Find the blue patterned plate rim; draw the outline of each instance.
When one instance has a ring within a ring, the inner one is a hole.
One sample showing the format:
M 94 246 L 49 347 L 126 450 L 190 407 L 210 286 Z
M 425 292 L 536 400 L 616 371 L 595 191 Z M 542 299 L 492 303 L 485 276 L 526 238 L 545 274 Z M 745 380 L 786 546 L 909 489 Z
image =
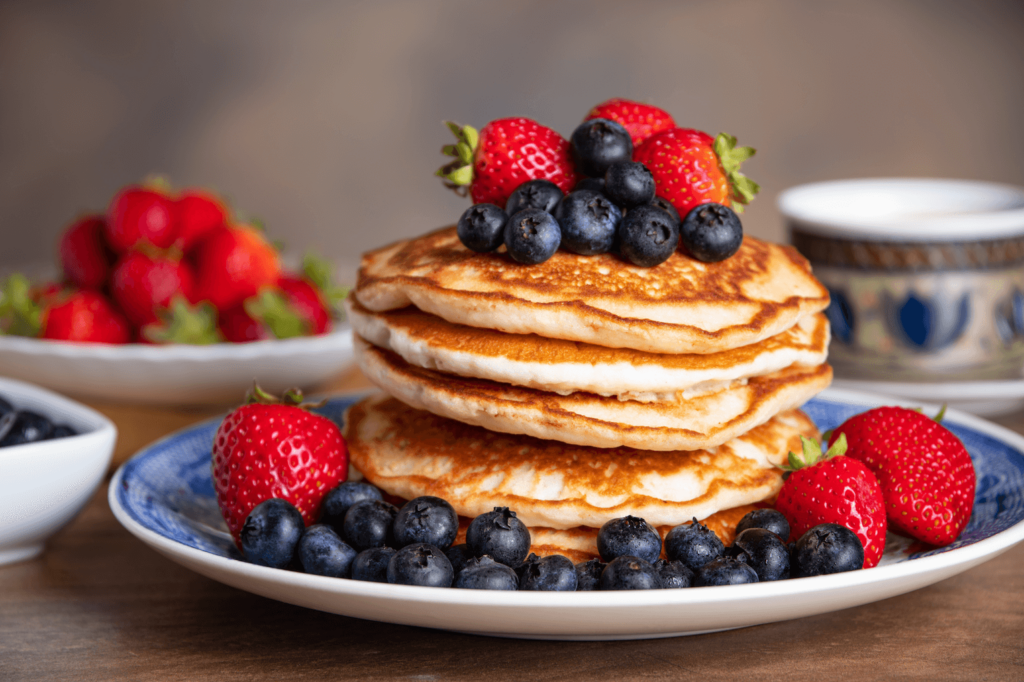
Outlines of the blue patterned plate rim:
M 988 560 L 1024 540 L 1024 437 L 983 419 L 950 409 L 943 423 L 965 442 L 979 474 L 974 514 L 960 539 L 948 547 L 912 552 L 909 539 L 896 549 L 896 557 L 887 545 L 887 558 L 876 568 L 848 573 L 767 583 L 698 589 L 571 593 L 531 593 L 427 588 L 336 579 L 246 564 L 235 550 L 219 516 L 209 477 L 209 444 L 220 420 L 216 418 L 176 431 L 141 450 L 118 469 L 108 488 L 108 500 L 116 518 L 129 532 L 173 560 L 223 582 L 260 586 L 249 591 L 273 596 L 282 589 L 374 599 L 383 606 L 390 602 L 542 608 L 724 604 L 773 597 L 851 594 L 880 583 L 900 582 L 906 586 L 887 589 L 890 596 L 922 587 Z M 921 407 L 933 415 L 939 406 L 895 399 L 880 401 L 879 396 L 838 389 L 828 389 L 802 407 L 823 431 L 862 411 L 882 404 Z M 165 466 L 185 444 L 185 452 L 201 463 L 205 455 L 205 480 L 166 480 L 162 489 L 146 476 L 148 466 Z M 364 392 L 331 397 L 322 411 L 333 419 L 340 419 L 347 406 L 370 393 Z M 205 485 L 208 494 L 196 496 L 185 485 Z M 873 600 L 851 597 L 838 609 Z M 181 502 L 196 505 L 182 513 Z

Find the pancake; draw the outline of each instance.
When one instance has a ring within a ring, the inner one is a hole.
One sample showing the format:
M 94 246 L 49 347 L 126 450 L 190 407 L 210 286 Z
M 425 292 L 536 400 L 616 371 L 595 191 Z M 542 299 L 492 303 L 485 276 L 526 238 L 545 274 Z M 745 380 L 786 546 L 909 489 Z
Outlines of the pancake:
M 782 486 L 782 471 L 778 468 L 790 450 L 800 451 L 800 435 L 817 436 L 815 424 L 799 410 L 786 411 L 714 450 L 660 452 L 621 448 L 591 448 L 517 435 L 501 434 L 413 409 L 386 395 L 374 395 L 352 406 L 346 414 L 345 433 L 352 466 L 386 493 L 407 499 L 429 494 L 449 501 L 460 515 L 473 518 L 498 506 L 511 507 L 527 526 L 566 529 L 582 526 L 598 528 L 609 520 L 631 514 L 658 526 L 673 526 L 726 509 L 759 502 L 774 496 Z
M 828 386 L 833 375 L 828 364 L 812 368 L 792 367 L 713 393 L 686 400 L 646 403 L 619 400 L 581 392 L 565 396 L 550 392 L 446 374 L 408 364 L 396 354 L 371 345 L 356 336 L 355 353 L 360 369 L 373 383 L 410 406 L 490 430 L 601 448 L 628 447 L 655 451 L 693 450 L 718 446 L 769 420 L 773 415 L 798 406 Z
M 363 306 L 375 313 L 412 306 L 457 324 L 519 334 L 525 334 L 656 353 L 714 353 L 755 343 L 792 327 L 801 318 L 824 309 L 829 303 L 828 291 L 812 276 L 808 262 L 790 246 L 773 245 L 747 236 L 735 255 L 718 263 L 702 263 L 679 251 L 653 269 L 634 266 L 611 254 L 580 256 L 562 250 L 540 265 L 518 265 L 503 250 L 481 255 L 463 247 L 453 226 L 364 254 L 354 295 Z
M 686 399 L 725 388 L 735 381 L 778 371 L 792 365 L 812 367 L 825 362 L 829 338 L 828 320 L 823 314 L 808 315 L 786 331 L 752 345 L 712 354 L 658 354 L 529 335 L 512 334 L 451 323 L 413 307 L 373 314 L 351 297 L 346 302 L 347 317 L 357 334 L 374 345 L 398 353 L 408 364 L 454 374 L 566 394 L 579 391 L 643 402 Z

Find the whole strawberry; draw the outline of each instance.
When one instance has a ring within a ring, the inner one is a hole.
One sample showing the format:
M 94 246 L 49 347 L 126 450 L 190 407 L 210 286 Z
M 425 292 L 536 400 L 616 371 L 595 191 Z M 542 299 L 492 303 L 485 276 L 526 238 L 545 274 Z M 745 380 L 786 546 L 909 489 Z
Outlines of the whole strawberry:
M 846 450 L 846 439 L 840 436 L 824 455 L 817 441 L 801 437 L 803 444 L 803 458 L 790 451 L 788 466 L 782 467 L 791 472 L 785 481 L 776 501 L 776 508 L 790 521 L 792 541 L 798 539 L 812 527 L 825 523 L 836 523 L 852 530 L 864 546 L 864 568 L 876 566 L 884 550 L 887 525 L 882 491 L 874 474 L 861 462 L 843 454 Z
M 111 279 L 111 293 L 132 324 L 141 327 L 157 321 L 159 312 L 168 308 L 172 299 L 178 294 L 188 300 L 192 298 L 193 276 L 189 266 L 180 260 L 161 254 L 151 256 L 139 251 L 131 251 L 121 258 L 114 269 Z
M 40 322 L 39 338 L 56 340 L 96 343 L 125 344 L 131 340 L 131 330 L 127 320 L 102 293 L 91 290 L 67 291 L 49 299 L 43 305 L 39 318 Z
M 243 225 L 215 228 L 202 241 L 192 256 L 195 263 L 196 282 L 194 301 L 208 301 L 219 310 L 226 310 L 257 294 L 262 288 L 276 284 L 281 272 L 279 257 L 274 248 L 256 228 Z
M 322 498 L 347 477 L 348 461 L 346 445 L 336 424 L 328 418 L 313 413 L 301 406 L 302 396 L 298 390 L 288 391 L 280 400 L 255 387 L 247 397 L 247 403 L 227 415 L 214 436 L 212 454 L 212 472 L 217 501 L 228 528 L 237 546 L 241 529 L 250 511 L 261 502 L 273 498 L 285 499 L 297 508 L 307 526 L 316 522 Z
M 676 123 L 668 112 L 654 106 L 620 98 L 613 98 L 592 108 L 584 120 L 589 120 L 597 118 L 609 119 L 617 122 L 624 126 L 629 133 L 635 148 L 652 135 L 661 131 L 676 128 Z
M 59 257 L 61 269 L 68 281 L 80 288 L 101 289 L 107 283 L 114 257 L 103 238 L 104 224 L 104 216 L 91 215 L 78 219 L 68 227 L 62 235 L 59 242 Z
M 119 191 L 112 200 L 108 210 L 105 226 L 105 236 L 108 244 L 116 253 L 121 254 L 144 243 L 160 248 L 168 248 L 173 244 L 177 236 L 178 225 L 175 212 L 175 202 L 163 192 L 144 187 L 128 186 Z
M 527 118 L 506 118 L 490 122 L 478 133 L 474 128 L 449 122 L 447 124 L 457 140 L 456 144 L 443 146 L 442 153 L 456 158 L 435 173 L 444 179 L 447 186 L 462 193 L 467 188 L 474 203 L 492 203 L 504 208 L 509 197 L 520 184 L 533 179 L 548 179 L 567 194 L 575 184 L 577 176 L 569 151 L 569 144 L 560 134 Z
M 754 155 L 755 150 L 749 147 L 736 147 L 736 138 L 721 132 L 715 139 L 703 132 L 691 129 L 675 128 L 657 133 L 646 139 L 634 153 L 634 160 L 645 164 L 654 176 L 657 194 L 670 202 L 682 217 L 699 204 L 715 203 L 731 207 L 738 212 L 742 212 L 742 205 L 749 203 L 760 189 L 758 185 L 738 171 L 742 162 Z
M 177 243 L 183 251 L 188 251 L 216 228 L 228 224 L 228 210 L 224 203 L 215 195 L 201 189 L 188 189 L 182 191 L 176 201 L 176 209 L 179 225 L 177 237 Z
M 967 525 L 973 508 L 976 484 L 976 474 L 969 454 L 956 436 L 938 422 L 917 411 L 899 407 L 879 407 L 852 417 L 834 430 L 831 440 L 836 441 L 844 436 L 849 445 L 848 456 L 859 460 L 875 473 L 880 483 L 890 524 L 895 530 L 932 545 L 942 546 L 953 542 Z

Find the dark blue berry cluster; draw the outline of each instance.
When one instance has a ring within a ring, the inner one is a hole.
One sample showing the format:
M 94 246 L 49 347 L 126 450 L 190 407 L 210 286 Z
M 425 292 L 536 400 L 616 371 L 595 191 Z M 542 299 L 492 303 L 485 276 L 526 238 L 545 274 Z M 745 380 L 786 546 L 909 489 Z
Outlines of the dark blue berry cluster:
M 826 524 L 814 527 L 790 547 L 784 543 L 790 532 L 788 521 L 776 510 L 756 510 L 741 520 L 734 544 L 726 548 L 714 532 L 696 521 L 675 527 L 663 538 L 645 519 L 629 516 L 608 521 L 598 532 L 597 543 L 600 558 L 575 564 L 560 554 L 542 557 L 530 553 L 531 533 L 511 509 L 498 507 L 473 519 L 467 530 L 465 544 L 453 545 L 458 529 L 458 515 L 449 503 L 437 497 L 419 497 L 398 508 L 384 500 L 378 488 L 362 482 L 344 482 L 325 496 L 318 523 L 305 529 L 298 509 L 282 499 L 270 499 L 255 507 L 246 520 L 239 538 L 246 560 L 259 565 L 300 570 L 312 574 L 373 582 L 468 589 L 559 591 L 665 589 L 752 583 L 853 570 L 863 565 L 863 549 L 855 534 L 840 525 Z
M 572 135 L 570 149 L 577 169 L 586 176 L 567 196 L 552 182 L 541 179 L 525 182 L 514 191 L 503 208 L 493 204 L 476 204 L 463 213 L 457 225 L 457 234 L 466 248 L 483 253 L 493 251 L 504 245 L 512 259 L 525 264 L 539 264 L 550 258 L 559 248 L 584 256 L 613 252 L 637 266 L 652 267 L 666 261 L 681 243 L 696 259 L 707 262 L 723 261 L 737 251 L 743 239 L 742 226 L 737 214 L 724 205 L 708 203 L 695 207 L 682 219 L 670 202 L 656 195 L 656 184 L 651 172 L 643 163 L 632 161 L 633 147 L 628 131 L 617 122 L 601 118 L 584 121 Z
M 15 409 L 11 403 L 0 397 L 0 447 L 4 447 L 55 439 L 78 435 L 75 430 L 69 426 L 62 424 L 56 424 L 47 417 L 33 411 Z

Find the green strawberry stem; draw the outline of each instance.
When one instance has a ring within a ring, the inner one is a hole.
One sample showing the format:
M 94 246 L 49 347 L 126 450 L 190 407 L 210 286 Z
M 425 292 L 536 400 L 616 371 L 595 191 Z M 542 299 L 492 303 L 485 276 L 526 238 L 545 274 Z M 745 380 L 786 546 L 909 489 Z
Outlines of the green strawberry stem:
M 310 335 L 310 324 L 296 312 L 291 304 L 280 292 L 265 288 L 262 292 L 244 301 L 243 306 L 246 312 L 253 318 L 262 321 L 278 339 L 284 339 Z
M 31 298 L 31 284 L 25 276 L 18 272 L 9 276 L 0 291 L 0 333 L 15 336 L 38 337 L 41 330 L 41 307 Z
M 280 398 L 264 390 L 254 380 L 253 387 L 246 393 L 245 404 L 279 405 L 285 406 L 296 407 L 306 410 L 323 406 L 327 400 L 320 401 L 316 403 L 303 403 L 304 395 L 301 389 L 297 388 L 287 389 Z
M 479 142 L 479 132 L 471 126 L 462 126 L 446 120 L 445 124 L 456 138 L 456 143 L 443 146 L 441 152 L 445 155 L 454 158 L 434 173 L 443 179 L 445 186 L 455 191 L 462 196 L 467 196 L 469 187 L 474 179 L 473 168 L 473 162 Z
M 844 455 L 848 448 L 845 433 L 841 433 L 835 442 L 826 452 L 822 452 L 821 445 L 817 440 L 801 436 L 803 455 L 802 457 L 791 451 L 788 455 L 788 463 L 780 467 L 786 471 L 795 471 L 813 466 L 818 463 L 839 456 Z
M 741 164 L 755 154 L 756 150 L 750 147 L 736 147 L 737 138 L 722 132 L 716 137 L 713 146 L 721 165 L 729 180 L 732 192 L 733 208 L 738 212 L 743 212 L 744 205 L 749 204 L 760 190 L 760 186 L 755 182 L 741 173 L 740 168 Z
M 327 303 L 335 319 L 344 319 L 344 311 L 340 303 L 348 296 L 350 288 L 337 284 L 334 278 L 334 267 L 331 262 L 318 256 L 312 252 L 308 252 L 303 259 L 303 272 L 307 279 L 315 285 Z
M 209 345 L 224 341 L 217 327 L 217 314 L 215 309 L 208 301 L 192 305 L 182 295 L 173 297 L 170 307 L 158 313 L 159 322 L 146 325 L 142 330 L 143 338 L 155 343 L 175 343 L 193 345 Z

